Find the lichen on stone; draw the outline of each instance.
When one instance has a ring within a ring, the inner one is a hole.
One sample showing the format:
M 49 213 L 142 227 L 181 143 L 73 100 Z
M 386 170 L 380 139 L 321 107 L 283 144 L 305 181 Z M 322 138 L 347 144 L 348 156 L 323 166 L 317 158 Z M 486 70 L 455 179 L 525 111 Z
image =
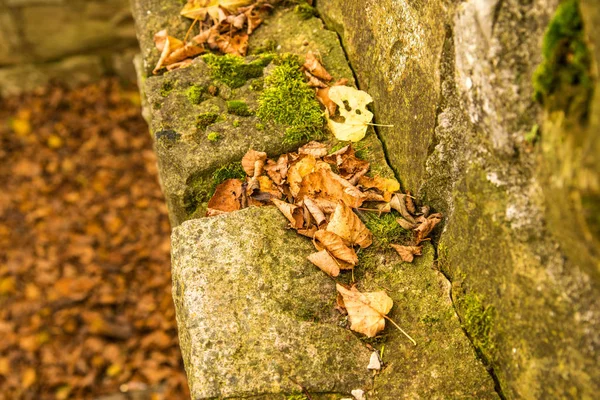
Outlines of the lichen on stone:
M 275 61 L 276 66 L 265 79 L 265 87 L 259 99 L 259 106 L 257 114 L 264 122 L 269 121 L 288 126 L 282 142 L 286 143 L 296 143 L 306 140 L 319 138 L 322 134 L 324 120 L 322 111 L 314 91 L 305 81 L 300 66 L 300 61 L 297 56 L 287 54 L 279 57 Z
M 583 23 L 580 12 L 578 0 L 565 0 L 559 5 L 555 14 L 548 26 L 543 40 L 542 49 L 543 60 L 534 73 L 533 78 L 534 98 L 553 110 L 561 109 L 567 112 L 573 112 L 580 116 L 586 115 L 593 88 L 593 83 L 590 71 L 590 54 L 585 40 Z
M 294 7 L 294 12 L 298 14 L 303 19 L 308 19 L 316 16 L 317 14 L 317 10 L 313 7 L 308 4 L 303 2 L 299 4 Z
M 273 56 L 269 54 L 264 54 L 259 56 L 254 60 L 246 63 L 244 59 L 238 56 L 228 54 L 221 56 L 213 54 L 208 54 L 202 57 L 206 64 L 210 67 L 213 78 L 223 83 L 232 88 L 238 88 L 244 85 L 249 79 L 262 77 L 264 68 L 272 61 Z
M 232 101 L 227 101 L 227 112 L 234 115 L 241 116 L 249 116 L 253 115 L 253 113 L 248 107 L 247 103 L 243 101 L 239 100 L 230 100 Z

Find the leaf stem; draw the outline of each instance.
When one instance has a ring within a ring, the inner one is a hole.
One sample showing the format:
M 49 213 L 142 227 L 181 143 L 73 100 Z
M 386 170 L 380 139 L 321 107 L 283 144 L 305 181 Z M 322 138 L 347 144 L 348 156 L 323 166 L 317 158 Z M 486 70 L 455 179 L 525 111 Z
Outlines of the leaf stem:
M 388 316 L 384 315 L 382 316 L 389 321 L 406 336 L 415 346 L 417 345 L 416 341 L 407 333 L 397 324 L 390 318 Z

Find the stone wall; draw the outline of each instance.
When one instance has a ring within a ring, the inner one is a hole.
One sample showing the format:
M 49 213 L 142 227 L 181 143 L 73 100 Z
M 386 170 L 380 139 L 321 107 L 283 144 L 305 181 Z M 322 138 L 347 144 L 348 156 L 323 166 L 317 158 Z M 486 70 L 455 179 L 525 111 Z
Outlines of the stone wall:
M 539 88 L 535 75 L 554 32 L 547 33 L 548 24 L 569 24 L 576 14 L 557 11 L 557 0 L 535 0 L 527 2 L 470 0 L 465 2 L 402 0 L 321 0 L 316 3 L 327 25 L 339 33 L 361 88 L 372 94 L 377 122 L 395 126 L 378 130 L 389 160 L 405 187 L 448 216 L 444 230 L 437 242 L 438 263 L 453 285 L 453 300 L 467 332 L 491 371 L 505 398 L 593 398 L 600 388 L 600 310 L 598 302 L 600 291 L 599 225 L 600 199 L 600 139 L 600 92 L 593 78 L 598 76 L 600 11 L 596 2 L 585 0 L 563 2 L 580 8 L 583 21 L 583 41 L 589 50 L 591 84 L 577 77 L 570 84 Z M 561 62 L 549 67 L 557 78 L 570 73 Z M 587 103 L 576 96 L 587 91 L 585 84 L 595 88 L 595 95 Z M 556 42 L 573 49 L 568 39 L 561 38 Z M 568 64 L 578 54 L 571 51 L 566 58 Z M 533 99 L 535 91 L 543 106 Z
M 131 61 L 137 45 L 128 0 L 0 0 L 0 83 L 0 96 L 16 94 L 43 86 L 51 80 L 56 80 L 71 85 L 81 84 L 95 79 L 108 72 L 117 72 L 128 78 L 135 77 Z

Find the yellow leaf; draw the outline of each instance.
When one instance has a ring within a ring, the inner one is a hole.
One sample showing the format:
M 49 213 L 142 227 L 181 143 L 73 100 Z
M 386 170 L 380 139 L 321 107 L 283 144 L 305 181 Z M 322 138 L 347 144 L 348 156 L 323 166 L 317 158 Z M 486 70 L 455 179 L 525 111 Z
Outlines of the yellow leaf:
M 338 263 L 326 250 L 322 250 L 311 254 L 307 257 L 309 261 L 325 272 L 329 275 L 333 277 L 337 277 L 340 272 L 340 268 Z
M 392 299 L 383 291 L 362 293 L 353 287 L 349 290 L 338 284 L 336 284 L 337 291 L 342 295 L 344 305 L 348 312 L 348 317 L 351 324 L 351 329 L 357 332 L 362 333 L 369 337 L 373 337 L 385 327 L 385 320 L 384 316 L 390 311 L 393 305 Z
M 372 97 L 366 92 L 347 86 L 334 86 L 329 89 L 328 94 L 330 100 L 337 104 L 340 115 L 344 118 L 344 122 L 337 122 L 331 119 L 327 111 L 328 126 L 338 140 L 355 142 L 359 141 L 365 137 L 368 125 L 371 121 L 374 115 L 365 107 L 373 101 Z
M 344 244 L 343 239 L 334 233 L 323 230 L 319 230 L 315 233 L 314 237 L 323 247 L 316 246 L 318 250 L 326 249 L 332 256 L 350 265 L 350 269 L 358 263 L 358 258 L 354 250 Z
M 35 383 L 37 379 L 37 375 L 35 369 L 30 367 L 25 370 L 23 374 L 21 384 L 24 389 L 28 389 L 30 387 Z

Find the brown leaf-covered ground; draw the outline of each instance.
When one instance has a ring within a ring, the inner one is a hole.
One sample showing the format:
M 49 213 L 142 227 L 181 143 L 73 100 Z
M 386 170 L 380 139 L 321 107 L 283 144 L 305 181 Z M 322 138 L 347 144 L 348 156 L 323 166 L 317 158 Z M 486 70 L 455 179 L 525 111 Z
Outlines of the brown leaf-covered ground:
M 148 388 L 159 388 L 163 393 L 152 397 L 174 399 L 189 398 L 179 350 L 170 282 L 169 240 L 170 228 L 163 199 L 157 179 L 156 162 L 147 128 L 139 112 L 139 98 L 135 88 L 124 89 L 114 80 L 108 80 L 70 92 L 57 88 L 23 98 L 5 100 L 0 111 L 0 308 L 0 399 L 41 399 L 96 398 L 102 395 Z

